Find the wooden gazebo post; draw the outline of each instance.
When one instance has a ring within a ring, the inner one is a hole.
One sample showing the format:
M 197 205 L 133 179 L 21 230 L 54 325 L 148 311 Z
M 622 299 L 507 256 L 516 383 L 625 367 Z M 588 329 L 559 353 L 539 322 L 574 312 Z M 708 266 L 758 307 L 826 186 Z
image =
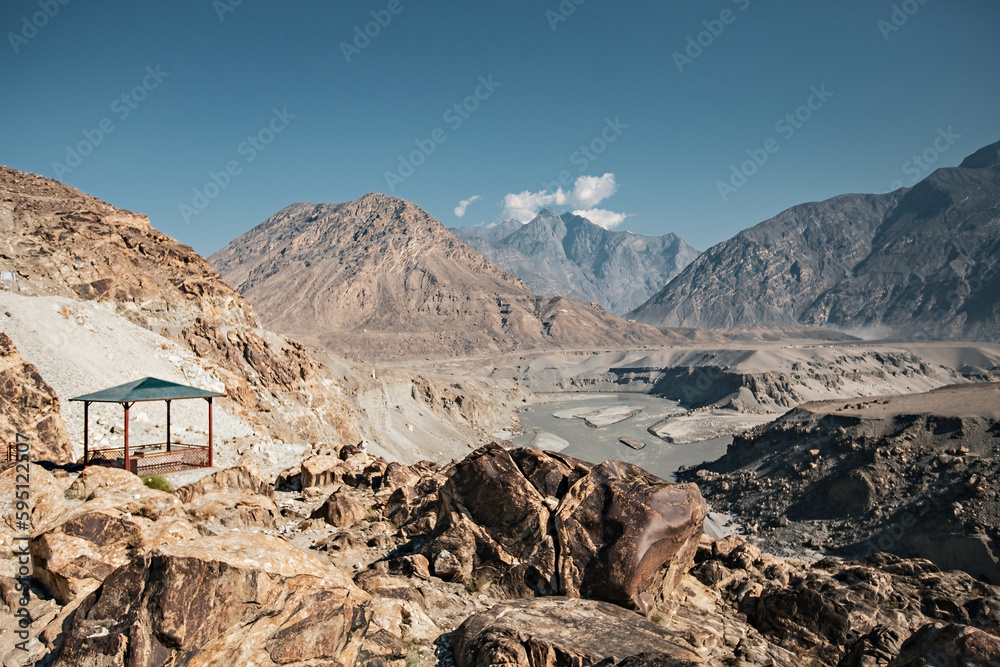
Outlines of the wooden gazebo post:
M 213 432 L 213 397 L 207 397 L 206 399 L 208 403 L 209 410 L 208 419 L 208 468 L 214 467 L 214 455 Z
M 171 451 L 171 428 L 171 401 L 166 399 L 166 451 L 169 452 Z
M 88 465 L 89 459 L 89 401 L 84 401 L 84 421 L 85 423 L 83 445 L 84 449 L 84 457 L 83 455 L 84 466 Z
M 131 471 L 130 461 L 129 438 L 129 411 L 131 403 L 125 402 L 123 403 L 124 409 L 124 467 L 126 471 Z

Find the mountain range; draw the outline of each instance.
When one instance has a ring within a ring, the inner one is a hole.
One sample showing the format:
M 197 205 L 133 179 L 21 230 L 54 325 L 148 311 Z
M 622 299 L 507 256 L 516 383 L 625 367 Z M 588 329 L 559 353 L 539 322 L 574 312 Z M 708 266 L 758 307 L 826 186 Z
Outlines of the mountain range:
M 699 253 L 675 234 L 654 237 L 635 234 L 625 231 L 610 231 L 572 213 L 557 214 L 548 207 L 527 223 L 511 220 L 488 226 L 480 225 L 451 229 L 453 233 L 491 261 L 516 275 L 537 295 L 567 295 L 583 301 L 593 301 L 612 312 L 622 315 L 641 305 L 696 258 Z
M 221 275 L 256 306 L 266 324 L 279 332 L 345 355 L 383 358 L 414 356 L 455 356 L 494 354 L 530 349 L 628 347 L 665 343 L 667 336 L 650 326 L 630 323 L 597 307 L 564 297 L 538 297 L 519 279 L 484 259 L 412 202 L 380 194 L 370 194 L 344 204 L 292 204 L 236 239 L 208 259 Z
M 896 336 L 908 338 L 964 338 L 994 340 L 1000 338 L 1000 217 L 1000 141 L 983 148 L 964 160 L 958 167 L 938 169 L 913 187 L 877 195 L 847 195 L 794 207 L 707 250 L 629 317 L 659 327 L 717 328 L 797 325 L 830 327 L 864 336 Z

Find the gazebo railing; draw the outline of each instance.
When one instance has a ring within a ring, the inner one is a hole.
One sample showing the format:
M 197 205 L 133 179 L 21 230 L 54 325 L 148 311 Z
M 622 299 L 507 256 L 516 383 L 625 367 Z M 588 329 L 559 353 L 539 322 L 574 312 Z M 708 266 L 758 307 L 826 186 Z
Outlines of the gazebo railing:
M 184 444 L 171 442 L 170 451 L 166 451 L 166 443 L 155 443 L 130 447 L 130 471 L 140 476 L 171 473 L 210 465 L 209 446 Z M 121 468 L 125 468 L 124 447 L 90 450 L 84 464 Z

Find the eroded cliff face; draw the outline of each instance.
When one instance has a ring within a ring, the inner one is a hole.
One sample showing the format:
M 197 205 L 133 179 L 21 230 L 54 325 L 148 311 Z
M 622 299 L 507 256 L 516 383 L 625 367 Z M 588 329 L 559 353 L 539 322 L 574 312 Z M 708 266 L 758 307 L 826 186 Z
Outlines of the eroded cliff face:
M 22 434 L 24 442 L 30 447 L 32 460 L 48 460 L 60 463 L 70 462 L 72 455 L 72 449 L 60 410 L 61 404 L 59 397 L 49 384 L 42 378 L 36 367 L 23 359 L 7 334 L 0 332 L 0 442 L 4 445 L 14 444 L 18 441 L 17 434 Z M 6 445 L 0 455 L 6 457 Z
M 17 281 L 3 284 L 5 288 L 27 296 L 57 296 L 98 303 L 141 327 L 178 342 L 215 366 L 214 371 L 224 384 L 228 398 L 226 404 L 249 421 L 257 423 L 274 438 L 312 441 L 357 442 L 359 435 L 354 426 L 354 416 L 335 379 L 301 345 L 261 329 L 256 315 L 247 302 L 224 282 L 196 252 L 154 229 L 145 216 L 119 209 L 56 181 L 0 166 L 0 262 L 4 271 L 17 273 Z

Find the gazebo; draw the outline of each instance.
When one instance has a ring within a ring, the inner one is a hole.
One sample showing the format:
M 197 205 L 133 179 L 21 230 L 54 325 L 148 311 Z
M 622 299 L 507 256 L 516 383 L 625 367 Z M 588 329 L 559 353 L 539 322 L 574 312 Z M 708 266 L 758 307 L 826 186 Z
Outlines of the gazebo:
M 226 395 L 150 377 L 139 380 L 70 399 L 84 404 L 84 465 L 98 465 L 123 468 L 141 476 L 157 473 L 166 473 L 193 468 L 213 466 L 213 399 Z M 196 445 L 171 442 L 171 402 L 176 400 L 204 398 L 208 403 L 208 445 Z M 89 450 L 89 407 L 91 403 L 118 403 L 124 408 L 124 447 Z M 166 433 L 165 442 L 130 446 L 129 433 L 129 410 L 136 402 L 164 401 L 166 405 Z

